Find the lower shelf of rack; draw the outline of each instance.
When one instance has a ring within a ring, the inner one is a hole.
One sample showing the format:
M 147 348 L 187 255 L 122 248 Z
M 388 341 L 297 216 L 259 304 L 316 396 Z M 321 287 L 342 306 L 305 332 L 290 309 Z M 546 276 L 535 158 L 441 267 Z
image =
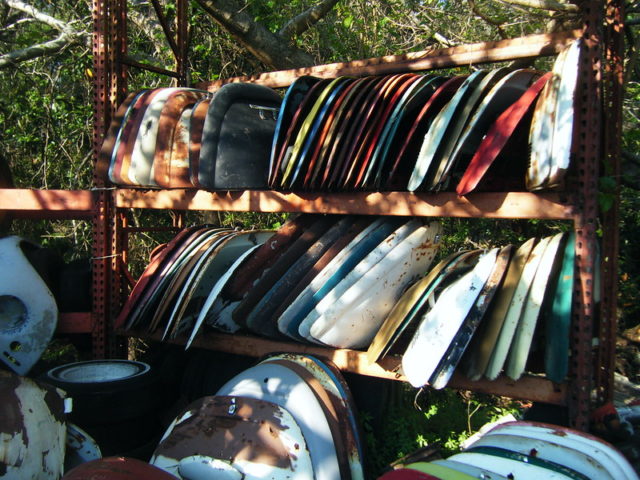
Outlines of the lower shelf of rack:
M 401 356 L 388 356 L 375 363 L 371 363 L 364 351 L 345 349 L 335 349 L 290 342 L 283 342 L 246 335 L 214 333 L 202 333 L 197 336 L 192 345 L 194 347 L 219 351 L 246 356 L 259 357 L 274 353 L 284 352 L 310 354 L 330 360 L 341 370 L 357 374 L 402 381 L 407 381 L 401 371 Z M 559 405 L 566 405 L 568 397 L 567 384 L 556 384 L 540 376 L 526 375 L 516 382 L 505 377 L 500 377 L 494 381 L 483 380 L 472 381 L 459 374 L 455 374 L 448 387 L 514 398 Z M 126 331 L 123 335 L 156 341 L 160 341 L 161 334 L 148 335 L 138 332 Z M 177 338 L 169 342 L 176 344 L 185 344 L 185 338 Z

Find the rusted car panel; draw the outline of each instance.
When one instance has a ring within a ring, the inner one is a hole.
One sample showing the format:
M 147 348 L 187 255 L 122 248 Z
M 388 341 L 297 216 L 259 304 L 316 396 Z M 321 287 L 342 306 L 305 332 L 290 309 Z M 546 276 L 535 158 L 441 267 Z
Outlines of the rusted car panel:
M 208 396 L 193 402 L 170 426 L 154 453 L 150 463 L 180 478 L 207 478 L 214 474 L 219 474 L 221 478 L 268 479 L 315 479 L 313 468 L 305 439 L 297 423 L 285 409 L 271 402 L 251 398 L 230 396 Z
M 33 380 L 18 376 L 10 372 L 0 371 L 0 457 L 0 477 L 4 480 L 23 480 L 58 479 L 62 475 L 65 451 L 66 428 L 65 421 L 65 401 L 63 392 L 55 388 L 37 384 Z
M 339 459 L 342 479 L 362 480 L 364 476 L 363 467 L 363 447 L 361 439 L 359 423 L 356 418 L 355 407 L 347 384 L 338 370 L 323 361 L 307 355 L 287 353 L 273 356 L 264 361 L 284 365 L 292 369 L 303 378 L 314 391 L 323 404 L 327 417 L 331 419 L 330 425 Z
M 16 373 L 24 376 L 37 361 L 51 340 L 57 324 L 58 310 L 54 297 L 43 280 L 25 256 L 24 249 L 31 248 L 39 248 L 16 236 L 10 236 L 0 240 L 0 267 L 3 272 L 11 272 L 0 278 L 0 343 L 0 359 Z

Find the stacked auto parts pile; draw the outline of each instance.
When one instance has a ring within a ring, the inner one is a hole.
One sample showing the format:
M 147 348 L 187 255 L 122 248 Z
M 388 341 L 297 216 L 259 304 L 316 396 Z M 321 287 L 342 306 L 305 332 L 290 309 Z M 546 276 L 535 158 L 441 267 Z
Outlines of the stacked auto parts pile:
M 552 72 L 546 74 L 530 70 L 478 70 L 469 75 L 450 77 L 421 75 L 410 73 L 376 77 L 324 79 L 303 76 L 292 84 L 285 96 L 278 120 L 271 154 L 269 185 L 272 189 L 324 191 L 361 190 L 457 191 L 462 196 L 479 187 L 501 191 L 526 189 L 539 190 L 561 186 L 568 168 L 573 120 L 573 101 L 581 43 L 577 41 L 558 56 Z
M 232 84 L 223 86 L 215 95 L 189 88 L 162 88 L 132 93 L 120 106 L 101 149 L 97 167 L 98 175 L 117 185 L 139 186 L 155 188 L 173 188 L 232 189 L 265 188 L 269 150 L 280 100 L 278 94 L 269 88 L 248 84 Z
M 503 191 L 528 189 L 532 191 L 562 187 L 569 164 L 573 123 L 573 101 L 582 42 L 578 40 L 558 55 L 552 72 L 500 69 L 450 77 L 408 73 L 374 77 L 322 79 L 303 75 L 290 86 L 282 101 L 274 90 L 253 84 L 227 84 L 214 93 L 184 88 L 164 88 L 133 93 L 121 105 L 103 145 L 98 165 L 99 175 L 113 184 L 154 188 L 196 188 L 212 190 L 261 189 L 323 191 L 362 190 L 457 191 L 461 196 L 477 189 Z
M 213 396 L 202 398 L 189 405 L 185 411 L 177 416 L 156 449 L 150 463 L 180 478 L 191 479 L 220 477 L 255 479 L 269 478 L 316 479 L 364 479 L 362 463 L 363 447 L 355 412 L 348 386 L 337 369 L 326 362 L 312 356 L 284 354 L 270 357 L 232 378 Z
M 426 479 L 471 479 L 478 478 L 499 480 L 504 479 L 563 479 L 634 480 L 639 478 L 629 463 L 613 446 L 594 436 L 560 426 L 529 422 L 508 422 L 495 427 L 468 446 L 460 453 L 451 456 L 444 460 L 438 460 L 409 463 L 381 476 L 379 480 Z
M 189 345 L 203 324 L 230 333 L 242 329 L 273 338 L 289 338 L 342 347 L 361 348 L 368 345 L 385 317 L 408 285 L 426 273 L 437 252 L 441 230 L 437 221 L 426 224 L 420 219 L 374 217 L 301 215 L 273 233 L 257 232 L 221 232 L 209 229 L 196 229 L 181 234 L 156 255 L 136 286 L 124 307 L 117 323 L 128 328 L 145 328 L 151 333 L 161 328 L 164 337 L 187 333 Z M 229 252 L 232 242 L 241 242 L 235 252 Z M 303 324 L 310 327 L 306 334 L 302 333 Z M 226 244 L 221 238 L 230 238 Z
M 250 332 L 261 336 L 340 348 L 368 349 L 368 358 L 373 363 L 388 355 L 401 355 L 403 371 L 412 385 L 444 388 L 457 368 L 471 379 L 495 379 L 503 372 L 515 381 L 527 371 L 543 371 L 552 382 L 564 382 L 568 371 L 569 345 L 575 240 L 573 234 L 561 233 L 543 238 L 531 238 L 520 246 L 458 252 L 431 266 L 440 246 L 441 225 L 403 217 L 372 217 L 299 215 L 275 232 L 239 232 L 199 227 L 185 230 L 155 255 L 127 301 L 116 323 L 129 329 L 159 334 L 161 339 L 183 338 L 189 347 L 204 326 L 228 333 Z

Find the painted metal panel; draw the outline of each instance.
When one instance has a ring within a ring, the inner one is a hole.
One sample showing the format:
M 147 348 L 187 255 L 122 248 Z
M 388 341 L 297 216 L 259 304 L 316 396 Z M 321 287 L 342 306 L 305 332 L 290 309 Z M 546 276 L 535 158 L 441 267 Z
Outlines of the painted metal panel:
M 329 308 L 311 325 L 310 332 L 311 336 L 322 343 L 339 348 L 367 348 L 384 320 L 408 285 L 424 275 L 428 270 L 440 246 L 441 225 L 435 221 L 428 225 L 419 227 L 400 243 L 356 282 Z
M 402 368 L 409 382 L 415 387 L 421 387 L 428 382 L 437 366 L 472 307 L 495 265 L 498 249 L 494 249 L 481 256 L 474 268 L 446 288 L 442 293 L 435 304 L 422 319 L 419 326 L 402 358 Z
M 531 287 L 536 272 L 540 264 L 544 252 L 551 238 L 547 237 L 539 241 L 533 249 L 527 260 L 505 315 L 499 334 L 485 373 L 486 377 L 490 380 L 495 379 L 501 372 L 507 357 L 514 336 L 519 324 Z
M 280 365 L 268 364 L 259 364 L 235 376 L 220 388 L 217 394 L 250 397 L 275 403 L 289 412 L 298 424 L 307 443 L 315 475 L 318 480 L 332 480 L 340 477 L 340 470 L 331 431 L 321 406 L 309 386 L 293 371 Z
M 557 273 L 557 256 L 563 234 L 559 233 L 550 238 L 543 254 L 534 278 L 516 330 L 513 338 L 505 368 L 506 375 L 513 380 L 517 380 L 523 374 L 532 344 L 534 332 L 541 312 L 548 286 L 552 281 L 551 276 Z
M 54 297 L 44 281 L 25 256 L 27 250 L 41 248 L 17 236 L 11 236 L 0 239 L 0 267 L 5 274 L 0 279 L 0 310 L 3 318 L 0 327 L 0 360 L 13 371 L 20 375 L 26 375 L 39 359 L 51 340 L 55 331 L 58 319 L 58 309 Z
M 297 422 L 287 410 L 274 403 L 254 398 L 219 395 L 204 397 L 195 401 L 179 414 L 164 434 L 151 459 L 150 463 L 180 478 L 190 479 L 201 478 L 288 479 L 314 479 L 314 474 L 307 442 Z

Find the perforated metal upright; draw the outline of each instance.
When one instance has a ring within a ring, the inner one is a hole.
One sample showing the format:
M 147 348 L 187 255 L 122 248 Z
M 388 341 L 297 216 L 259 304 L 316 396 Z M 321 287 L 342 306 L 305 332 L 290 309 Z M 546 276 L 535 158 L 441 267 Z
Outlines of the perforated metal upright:
M 93 69 L 94 91 L 93 146 L 94 166 L 105 135 L 118 103 L 126 91 L 126 71 L 118 60 L 126 51 L 126 0 L 93 0 Z M 120 306 L 114 303 L 116 298 L 115 292 L 119 290 L 119 276 L 116 275 L 118 258 L 116 253 L 114 211 L 111 192 L 102 179 L 94 173 L 95 211 L 92 221 L 93 233 L 92 291 L 93 297 L 93 327 L 92 336 L 94 357 L 101 358 L 114 355 L 114 338 L 111 322 L 112 312 Z

